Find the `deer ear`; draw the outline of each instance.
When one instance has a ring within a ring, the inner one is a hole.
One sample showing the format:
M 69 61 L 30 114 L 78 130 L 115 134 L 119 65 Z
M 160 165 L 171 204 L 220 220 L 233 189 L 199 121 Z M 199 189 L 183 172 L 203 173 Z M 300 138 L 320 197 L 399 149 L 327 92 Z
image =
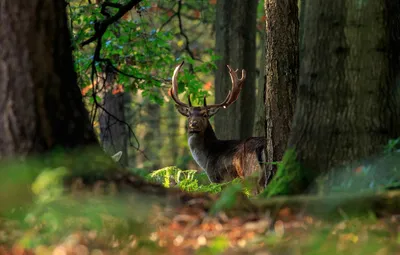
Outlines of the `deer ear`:
M 220 107 L 215 107 L 211 108 L 208 108 L 207 110 L 207 114 L 210 118 L 211 117 L 219 111 Z
M 177 109 L 179 112 L 180 113 L 185 116 L 188 117 L 190 112 L 189 113 L 189 108 L 185 106 L 177 105 L 175 105 Z

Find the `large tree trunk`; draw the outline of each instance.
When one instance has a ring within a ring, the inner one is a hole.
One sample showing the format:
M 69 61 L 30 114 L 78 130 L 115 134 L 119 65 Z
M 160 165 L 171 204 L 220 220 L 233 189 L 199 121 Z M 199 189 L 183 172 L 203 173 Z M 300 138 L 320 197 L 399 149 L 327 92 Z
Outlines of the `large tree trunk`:
M 64 1 L 24 0 L 0 0 L 0 103 L 1 107 L 0 122 L 0 158 L 10 157 L 16 155 L 26 155 L 33 152 L 44 152 L 57 147 L 72 148 L 81 145 L 97 144 L 97 141 L 89 121 L 88 114 L 84 107 L 73 66 L 70 37 L 67 25 Z
M 217 69 L 215 77 L 216 103 L 222 102 L 225 98 L 232 85 L 226 65 L 228 64 L 235 69 L 245 69 L 247 73 L 245 84 L 242 90 L 239 100 L 225 110 L 220 111 L 215 117 L 215 130 L 219 139 L 231 139 L 246 138 L 252 136 L 255 113 L 256 54 L 255 40 L 256 30 L 256 16 L 257 0 L 220 0 L 217 2 L 216 23 L 216 54 L 222 57 L 217 62 Z
M 299 28 L 298 15 L 297 0 L 290 0 L 286 1 L 276 0 L 266 0 L 264 5 L 266 16 L 266 85 L 265 103 L 266 115 L 266 129 L 265 131 L 267 143 L 266 158 L 268 162 L 272 162 L 281 161 L 288 142 L 291 125 L 295 107 L 298 78 L 299 62 L 298 53 L 299 55 L 298 39 Z M 277 165 L 267 164 L 267 173 L 274 173 Z
M 332 1 L 316 0 L 306 2 L 304 6 L 304 40 L 302 45 L 299 92 L 289 146 L 295 150 L 303 171 L 292 175 L 294 179 L 284 178 L 285 173 L 280 174 L 275 186 L 286 187 L 277 193 L 292 193 L 303 192 L 314 183 L 316 177 L 332 168 L 341 166 L 355 160 L 367 158 L 382 151 L 388 140 L 400 136 L 400 113 L 398 91 L 400 55 L 400 2 L 386 0 L 362 1 L 338 0 Z M 294 169 L 287 169 L 288 173 Z
M 29 169 L 29 174 L 24 170 L 18 183 L 22 184 L 15 188 L 15 179 L 10 178 L 6 167 L 2 167 L 3 184 L 11 183 L 1 187 L 0 194 L 1 211 L 9 213 L 9 209 L 21 208 L 31 204 L 33 195 L 30 183 L 39 169 L 49 168 L 53 169 L 62 166 L 69 170 L 63 184 L 70 188 L 64 191 L 87 189 L 92 188 L 96 195 L 98 191 L 115 190 L 116 184 L 119 191 L 139 192 L 161 196 L 172 194 L 159 185 L 146 183 L 123 169 L 118 168 L 110 158 L 105 156 L 98 143 L 82 101 L 81 93 L 78 87 L 72 59 L 72 49 L 67 24 L 65 0 L 0 0 L 0 102 L 2 109 L 0 115 L 0 161 L 5 162 L 9 158 L 37 154 L 51 156 L 28 162 L 29 166 L 22 164 L 22 169 Z M 11 191 L 22 196 L 3 196 Z M 59 148 L 68 150 L 60 155 Z M 173 197 L 171 196 L 165 200 L 172 201 Z

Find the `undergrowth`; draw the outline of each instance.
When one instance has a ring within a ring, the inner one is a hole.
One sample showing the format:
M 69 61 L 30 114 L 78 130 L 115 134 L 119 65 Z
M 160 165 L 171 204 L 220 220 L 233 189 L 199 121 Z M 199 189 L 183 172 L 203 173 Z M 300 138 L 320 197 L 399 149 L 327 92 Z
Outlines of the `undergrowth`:
M 207 175 L 203 172 L 199 172 L 196 170 L 182 170 L 175 166 L 170 166 L 160 169 L 156 170 L 150 173 L 145 170 L 141 169 L 132 169 L 133 173 L 137 174 L 149 181 L 159 183 L 168 188 L 175 187 L 188 192 L 204 192 L 216 194 L 222 192 L 226 188 L 233 185 L 240 188 L 241 192 L 249 196 L 251 188 L 252 188 L 250 184 L 238 178 L 233 180 L 229 182 L 221 183 L 211 183 L 208 179 Z

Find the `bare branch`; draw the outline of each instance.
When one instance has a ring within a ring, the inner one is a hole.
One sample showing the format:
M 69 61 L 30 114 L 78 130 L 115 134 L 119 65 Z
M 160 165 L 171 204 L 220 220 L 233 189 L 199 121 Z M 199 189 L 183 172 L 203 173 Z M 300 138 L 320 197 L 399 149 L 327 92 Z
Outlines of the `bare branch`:
M 129 11 L 134 7 L 142 1 L 140 0 L 132 0 L 127 3 L 128 4 L 123 5 L 117 4 L 113 4 L 109 2 L 106 2 L 102 4 L 102 14 L 106 16 L 108 16 L 108 18 L 102 21 L 97 23 L 97 25 L 95 25 L 95 34 L 91 37 L 80 44 L 81 48 L 82 47 L 90 43 L 95 41 L 97 39 L 102 38 L 108 27 L 112 24 L 116 22 L 121 18 Z M 106 6 L 107 7 L 113 7 L 118 8 L 118 12 L 115 15 L 111 16 L 105 11 Z
M 181 14 L 182 4 L 182 0 L 179 0 L 178 3 L 178 9 L 177 14 L 176 12 L 178 18 L 179 24 L 180 34 L 184 37 L 186 42 L 185 45 L 185 49 L 189 55 L 192 59 L 196 59 L 194 55 L 189 46 L 190 44 L 189 38 L 188 37 L 184 31 L 182 21 Z M 191 69 L 193 68 L 191 65 Z
M 160 31 L 168 24 L 173 20 L 173 18 L 177 16 L 177 13 L 175 13 L 169 17 L 169 19 L 160 26 L 159 31 Z

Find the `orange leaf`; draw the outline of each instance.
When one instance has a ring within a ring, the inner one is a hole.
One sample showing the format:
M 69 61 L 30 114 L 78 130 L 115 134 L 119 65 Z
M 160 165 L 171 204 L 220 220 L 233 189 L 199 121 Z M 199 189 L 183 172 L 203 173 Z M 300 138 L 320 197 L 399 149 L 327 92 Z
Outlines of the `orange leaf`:
M 208 91 L 209 90 L 211 89 L 212 85 L 212 83 L 210 82 L 206 82 L 203 86 L 204 89 Z
M 93 88 L 93 84 L 89 85 L 85 87 L 81 90 L 81 93 L 83 96 L 87 94 L 89 90 Z
M 129 12 L 127 12 L 127 13 L 123 15 L 122 19 L 127 20 L 129 19 Z
M 213 5 L 215 5 L 217 2 L 217 0 L 209 0 L 209 3 Z
M 150 10 L 151 11 L 157 11 L 159 8 L 157 4 L 158 3 L 152 3 Z
M 266 15 L 264 15 L 260 18 L 261 20 L 262 21 L 266 21 Z
M 174 12 L 170 10 L 167 12 L 167 16 L 170 17 L 174 15 Z
M 194 10 L 194 17 L 197 19 L 199 19 L 201 15 L 201 12 L 198 10 Z
M 354 172 L 358 173 L 362 172 L 363 166 L 361 165 L 362 166 L 358 166 L 358 167 L 354 169 Z
M 112 90 L 112 94 L 115 95 L 119 93 L 125 92 L 124 91 L 124 89 L 122 85 L 120 84 L 119 84 Z
M 32 252 L 28 250 L 17 244 L 15 244 L 12 248 L 12 254 L 15 255 L 28 255 L 33 254 Z
M 287 207 L 284 208 L 279 211 L 279 217 L 289 217 L 291 214 L 291 209 Z

